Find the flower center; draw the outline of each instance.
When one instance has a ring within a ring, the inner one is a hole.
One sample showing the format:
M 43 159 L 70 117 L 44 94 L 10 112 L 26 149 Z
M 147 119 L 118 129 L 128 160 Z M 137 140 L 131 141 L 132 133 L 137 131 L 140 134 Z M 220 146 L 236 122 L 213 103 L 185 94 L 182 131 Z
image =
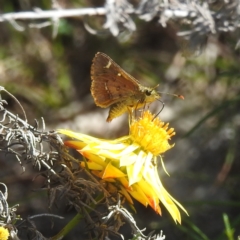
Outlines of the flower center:
M 134 120 L 133 121 L 130 126 L 130 135 L 132 140 L 136 143 L 140 145 L 143 149 L 145 151 L 151 152 L 153 155 L 157 156 L 173 147 L 173 145 L 170 145 L 168 141 L 175 133 L 173 128 L 168 129 L 168 123 L 163 123 L 160 119 L 156 118 L 154 120 L 154 116 L 148 111 L 145 111 L 140 119 Z

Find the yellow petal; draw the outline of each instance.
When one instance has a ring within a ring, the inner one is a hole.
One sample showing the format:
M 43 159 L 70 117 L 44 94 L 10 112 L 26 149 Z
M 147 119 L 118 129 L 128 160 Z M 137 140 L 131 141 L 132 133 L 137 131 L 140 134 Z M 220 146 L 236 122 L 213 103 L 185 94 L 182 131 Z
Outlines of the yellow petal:
M 168 176 L 170 176 L 170 175 L 167 171 L 165 167 L 165 165 L 162 157 L 160 155 L 161 162 L 163 169 Z
M 147 206 L 149 203 L 148 199 L 144 193 L 141 188 L 139 188 L 137 184 L 133 184 L 135 185 L 132 185 L 132 190 L 127 190 L 132 197 L 145 206 Z
M 109 162 L 106 167 L 102 175 L 102 179 L 109 178 L 120 178 L 126 176 L 126 174 L 125 174 L 117 168 L 115 167 Z
M 142 177 L 142 175 L 141 171 L 146 160 L 145 161 L 146 155 L 143 151 L 140 151 L 140 152 L 137 157 L 136 163 L 133 165 L 133 169 L 132 176 L 130 176 L 134 179 L 139 179 L 139 180 L 141 179 L 138 177 Z
M 178 208 L 176 207 L 178 206 L 185 212 L 187 213 L 187 211 L 183 208 L 181 204 L 176 201 L 165 189 L 162 184 L 159 178 L 160 177 L 155 177 L 155 180 L 156 184 L 154 184 L 154 187 L 158 187 L 154 189 L 157 193 L 160 200 L 167 209 L 175 221 L 175 222 L 179 222 L 181 225 L 181 216 Z M 156 168 L 155 171 L 155 176 L 158 175 L 157 170 Z
M 124 147 L 123 151 L 121 151 L 120 156 L 123 156 L 135 151 L 138 147 L 139 149 L 139 145 L 132 143 L 134 144 L 129 145 L 125 145 L 125 149 Z
M 130 186 L 137 182 L 139 182 L 141 180 L 142 176 L 141 172 L 139 172 L 136 174 L 134 174 L 134 165 L 130 165 L 126 167 L 127 171 L 128 178 L 129 180 L 129 184 Z
M 87 168 L 91 170 L 97 170 L 102 171 L 104 169 L 103 166 L 99 165 L 98 164 L 93 162 L 89 162 L 85 163 L 86 162 L 80 162 L 80 166 L 84 168 L 86 168 L 86 166 L 87 164 Z
M 146 196 L 148 201 L 148 203 L 152 208 L 154 211 L 161 215 L 161 210 L 159 204 L 159 198 L 152 187 L 144 180 L 142 178 L 142 180 L 137 183 L 137 184 L 142 190 Z
M 90 152 L 84 149 L 82 150 L 77 151 L 79 152 L 86 158 L 90 161 L 92 162 L 96 162 L 95 163 L 104 167 L 106 167 L 107 163 L 105 162 L 105 158 L 103 157 L 101 157 Z
M 111 141 L 107 142 L 108 141 L 102 141 L 101 144 L 98 145 L 99 150 L 100 149 L 103 149 L 111 151 L 121 151 L 122 153 L 122 149 L 123 151 L 126 147 L 126 145 L 122 143 L 118 143 L 112 144 Z
M 129 153 L 128 155 L 122 156 L 120 158 L 120 167 L 124 166 L 128 166 L 134 164 L 137 160 L 137 155 L 134 153 Z
M 129 182 L 127 178 L 128 177 L 124 177 L 116 179 L 121 182 L 121 183 L 124 187 L 124 188 L 128 190 L 132 190 L 132 188 L 129 184 Z
M 65 135 L 69 137 L 70 137 L 86 142 L 86 143 L 94 141 L 98 141 L 99 140 L 95 138 L 88 135 L 87 135 L 80 133 L 74 132 L 70 130 L 62 129 L 58 129 L 57 132 Z
M 127 190 L 122 186 L 120 184 L 120 190 L 121 188 L 120 193 L 122 193 L 128 202 L 133 205 L 133 203 L 132 199 L 129 194 Z
M 69 147 L 72 148 L 77 149 L 81 149 L 85 147 L 86 145 L 86 143 L 78 141 L 65 141 L 64 144 Z
M 115 161 L 119 159 L 119 151 L 110 151 L 105 149 L 101 149 L 96 153 L 99 155 L 103 156 L 112 160 L 116 160 Z
M 144 156 L 144 162 L 143 175 L 146 175 L 153 166 L 152 160 L 153 162 L 154 158 L 154 157 L 152 153 L 150 152 L 149 151 L 146 155 L 146 153 L 142 156 Z

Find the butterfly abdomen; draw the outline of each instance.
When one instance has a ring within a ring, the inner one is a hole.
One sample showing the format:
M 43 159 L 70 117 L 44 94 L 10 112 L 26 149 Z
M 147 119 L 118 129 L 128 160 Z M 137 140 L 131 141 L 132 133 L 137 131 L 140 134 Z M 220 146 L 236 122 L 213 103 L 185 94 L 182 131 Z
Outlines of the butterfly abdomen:
M 121 101 L 123 102 L 120 102 L 113 104 L 110 108 L 109 114 L 107 118 L 107 122 L 109 122 L 113 120 L 114 118 L 118 117 L 124 113 L 128 111 L 128 106 L 127 106 L 125 101 Z

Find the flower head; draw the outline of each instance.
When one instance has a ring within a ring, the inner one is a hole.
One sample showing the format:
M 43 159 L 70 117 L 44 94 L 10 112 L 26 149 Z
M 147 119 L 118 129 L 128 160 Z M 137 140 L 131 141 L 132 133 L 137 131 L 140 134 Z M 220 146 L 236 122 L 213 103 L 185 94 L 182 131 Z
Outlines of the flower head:
M 170 145 L 168 141 L 175 133 L 173 128 L 168 129 L 168 123 L 166 124 L 163 122 L 158 118 L 154 118 L 152 114 L 148 111 L 144 111 L 146 112 L 143 112 L 143 116 L 138 120 L 134 120 L 130 126 L 130 135 L 134 142 L 141 146 L 146 152 L 150 152 L 155 156 L 161 155 L 160 154 L 165 152 L 174 146 L 175 145 Z
M 2 226 L 0 226 L 0 239 L 3 240 L 7 240 L 10 234 L 9 233 L 8 229 L 7 229 Z
M 88 161 L 87 166 L 93 173 L 102 179 L 109 181 L 113 184 L 116 182 L 120 183 L 119 190 L 132 205 L 132 197 L 146 206 L 149 205 L 159 214 L 161 214 L 160 201 L 166 207 L 175 221 L 181 223 L 181 218 L 178 206 L 187 213 L 185 209 L 169 194 L 163 186 L 159 177 L 157 169 L 157 157 L 174 146 L 169 144 L 170 137 L 175 135 L 174 129 L 168 127 L 168 125 L 153 116 L 149 111 L 145 111 L 141 118 L 133 120 L 130 126 L 130 135 L 113 140 L 107 140 L 95 138 L 90 136 L 62 129 L 58 130 L 58 132 L 81 141 L 66 141 L 65 144 L 70 147 L 77 149 Z M 80 164 L 85 168 L 85 163 L 83 162 Z M 163 168 L 164 166 L 162 161 Z

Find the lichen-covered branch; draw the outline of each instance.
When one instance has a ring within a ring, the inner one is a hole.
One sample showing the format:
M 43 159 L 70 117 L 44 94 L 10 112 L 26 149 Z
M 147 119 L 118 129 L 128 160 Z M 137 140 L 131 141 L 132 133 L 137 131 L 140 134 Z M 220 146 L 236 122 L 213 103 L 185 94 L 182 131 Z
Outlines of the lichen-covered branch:
M 39 28 L 49 26 L 49 25 L 58 26 L 56 23 L 62 18 L 79 17 L 89 16 L 93 17 L 99 15 L 106 16 L 106 21 L 102 27 L 109 30 L 116 37 L 121 31 L 126 30 L 133 33 L 136 29 L 136 25 L 133 19 L 134 15 L 147 22 L 153 19 L 158 19 L 158 21 L 162 26 L 166 27 L 169 21 L 175 21 L 179 26 L 179 35 L 183 36 L 194 42 L 194 44 L 200 44 L 211 34 L 217 34 L 221 32 L 232 32 L 237 30 L 240 25 L 240 5 L 238 0 L 212 1 L 208 1 L 186 0 L 182 1 L 154 0 L 142 0 L 133 6 L 128 0 L 106 0 L 105 5 L 99 8 L 91 8 L 65 9 L 59 8 L 55 10 L 49 10 L 35 9 L 31 12 L 6 13 L 0 15 L 0 22 L 8 21 L 10 23 L 18 30 L 23 31 L 24 29 L 18 22 L 18 20 L 31 20 L 42 19 L 43 23 L 36 24 L 29 23 L 29 27 L 37 27 Z M 184 30 L 180 29 L 184 26 Z

